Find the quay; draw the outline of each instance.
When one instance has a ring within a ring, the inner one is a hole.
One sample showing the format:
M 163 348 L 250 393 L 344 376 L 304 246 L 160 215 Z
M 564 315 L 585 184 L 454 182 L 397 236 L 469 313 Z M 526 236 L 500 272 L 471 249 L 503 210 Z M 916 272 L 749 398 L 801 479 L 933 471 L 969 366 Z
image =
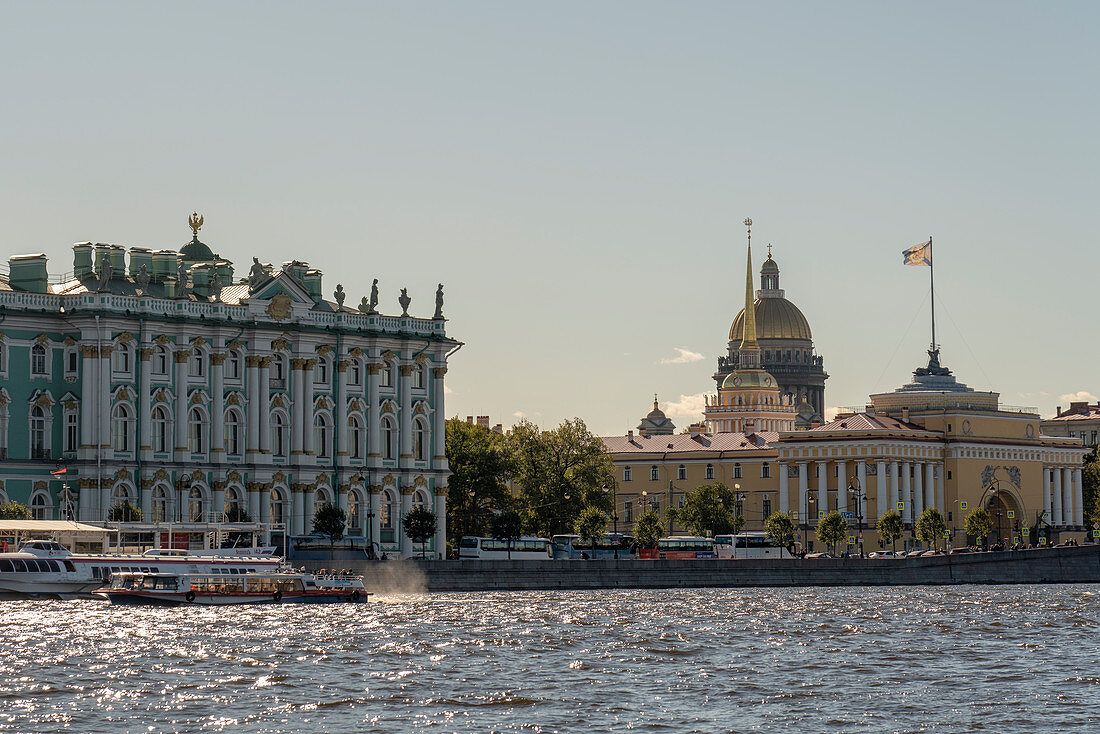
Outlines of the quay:
M 314 561 L 303 564 L 311 570 L 336 566 L 363 574 L 366 588 L 376 593 L 408 591 L 434 592 L 616 589 L 721 587 L 878 586 L 996 584 L 1100 583 L 1100 544 L 1086 546 L 889 559 L 836 558 L 747 560 L 687 560 L 489 561 L 467 560 L 345 561 Z

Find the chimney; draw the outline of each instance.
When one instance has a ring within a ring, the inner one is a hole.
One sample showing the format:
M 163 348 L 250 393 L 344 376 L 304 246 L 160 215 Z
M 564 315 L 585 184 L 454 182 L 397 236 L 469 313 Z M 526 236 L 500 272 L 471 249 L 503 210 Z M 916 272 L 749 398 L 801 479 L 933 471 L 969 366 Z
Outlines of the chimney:
M 322 271 L 314 269 L 310 269 L 305 272 L 301 279 L 303 284 L 315 302 L 323 300 L 322 289 Z
M 126 250 L 124 247 L 117 245 L 110 245 L 109 255 L 112 271 L 112 277 L 124 278 L 126 270 L 125 256 Z
M 136 277 L 140 271 L 142 265 L 146 265 L 146 271 L 151 277 L 153 268 L 152 259 L 152 254 L 149 249 L 141 247 L 130 247 L 129 271 L 130 277 Z
M 176 278 L 178 270 L 178 256 L 176 252 L 171 250 L 157 250 L 152 255 L 152 274 L 154 282 L 163 282 L 168 278 Z
M 908 424 L 909 420 L 909 408 L 910 407 L 906 406 L 902 408 L 902 421 Z
M 48 292 L 47 259 L 45 254 L 34 254 L 9 257 L 9 284 L 13 289 L 26 292 L 43 293 Z
M 89 242 L 79 243 L 73 245 L 74 255 L 74 276 L 79 279 L 86 275 L 92 274 L 93 268 L 93 245 Z
M 483 427 L 488 428 L 490 424 L 490 416 L 477 416 L 477 424 Z
M 191 278 L 194 293 L 199 296 L 207 298 L 210 294 L 211 264 L 203 262 L 192 265 L 189 270 Z
M 466 419 L 467 424 L 473 425 L 474 421 L 474 417 L 472 416 L 467 416 Z
M 1061 417 L 1062 413 L 1061 405 L 1056 408 L 1056 417 Z
M 634 438 L 634 435 L 633 430 L 628 430 L 628 435 L 627 433 L 628 441 L 632 442 Z
M 503 428 L 502 424 L 498 423 L 493 427 L 492 431 L 498 435 L 502 435 L 503 433 Z

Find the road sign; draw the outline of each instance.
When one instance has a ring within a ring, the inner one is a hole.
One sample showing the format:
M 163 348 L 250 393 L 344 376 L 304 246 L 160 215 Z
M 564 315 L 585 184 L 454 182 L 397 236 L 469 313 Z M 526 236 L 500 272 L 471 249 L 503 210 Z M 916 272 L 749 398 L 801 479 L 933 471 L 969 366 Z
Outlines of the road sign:
M 856 541 L 856 537 L 854 536 L 848 536 L 848 545 L 855 545 Z
M 968 503 L 965 501 L 961 501 L 960 504 L 960 510 L 964 510 L 968 509 Z
M 822 510 L 818 510 L 818 518 L 819 520 L 825 517 L 825 512 Z
M 898 500 L 896 509 L 899 510 L 903 510 L 904 508 L 904 501 L 899 501 Z
M 841 515 L 846 519 L 854 519 L 855 516 L 853 512 L 842 512 Z
M 1093 530 L 1092 533 L 1094 538 L 1100 538 L 1100 530 Z
M 943 533 L 943 537 L 948 538 L 952 537 L 951 536 L 951 532 L 948 530 L 944 530 Z
M 1044 545 L 1048 542 L 1047 541 L 1046 537 L 1040 537 L 1039 540 L 1039 545 Z
M 1019 544 L 1020 540 L 1019 536 L 1013 536 L 1012 541 L 1015 544 Z
M 1029 527 L 1025 526 L 1021 527 L 1021 532 L 1025 535 L 1029 533 Z
M 1009 509 L 1011 510 L 1007 510 L 1007 518 L 1011 519 L 1015 517 L 1015 515 L 1014 510 Z

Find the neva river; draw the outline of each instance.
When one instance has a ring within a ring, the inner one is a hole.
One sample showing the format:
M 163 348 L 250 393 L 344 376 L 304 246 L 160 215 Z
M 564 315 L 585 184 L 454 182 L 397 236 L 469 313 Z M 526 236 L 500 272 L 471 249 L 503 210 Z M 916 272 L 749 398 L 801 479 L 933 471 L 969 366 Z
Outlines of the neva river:
M 1099 586 L 845 588 L 428 594 L 384 597 L 369 605 L 269 606 L 236 609 L 115 607 L 96 601 L 0 601 L 0 731 L 144 732 L 148 731 L 381 732 L 426 731 L 575 732 L 862 731 L 1025 732 L 1100 729 L 1100 665 L 1097 661 Z

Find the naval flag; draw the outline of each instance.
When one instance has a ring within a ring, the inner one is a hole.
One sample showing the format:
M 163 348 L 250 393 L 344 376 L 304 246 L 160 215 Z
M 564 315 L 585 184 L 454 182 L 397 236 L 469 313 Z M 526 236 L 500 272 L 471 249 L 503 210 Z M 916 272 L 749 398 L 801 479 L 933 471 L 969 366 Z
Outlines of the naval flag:
M 924 265 L 931 266 L 931 238 L 928 241 L 914 246 L 903 251 L 903 264 L 908 265 L 920 266 Z

